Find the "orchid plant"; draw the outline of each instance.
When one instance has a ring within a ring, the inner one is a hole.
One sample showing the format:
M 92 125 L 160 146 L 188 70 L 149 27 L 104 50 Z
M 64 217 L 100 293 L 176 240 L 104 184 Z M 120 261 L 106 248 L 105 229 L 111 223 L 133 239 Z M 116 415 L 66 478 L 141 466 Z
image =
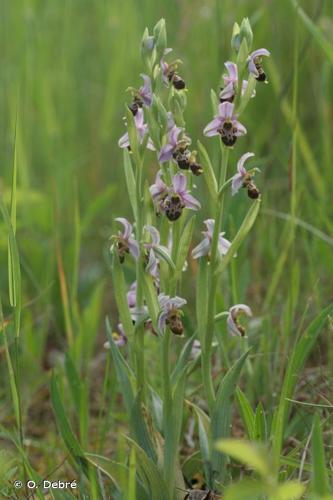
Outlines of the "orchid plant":
M 180 60 L 171 61 L 171 49 L 167 47 L 165 22 L 161 19 L 151 34 L 146 29 L 141 46 L 145 74 L 141 74 L 144 84 L 137 90 L 131 86 L 132 100 L 126 107 L 126 133 L 118 140 L 124 155 L 124 172 L 134 224 L 123 217 L 114 220 L 125 228 L 111 237 L 113 287 L 119 314 L 116 334 L 107 321 L 108 341 L 105 346 L 110 349 L 123 394 L 130 425 L 129 443 L 136 452 L 142 498 L 154 498 L 152 480 L 145 468 L 151 467 L 161 489 L 159 499 L 184 498 L 184 491 L 191 495 L 182 465 L 179 451 L 183 440 L 182 432 L 185 425 L 185 415 L 191 411 L 199 426 L 199 457 L 206 483 L 201 492 L 214 495 L 194 498 L 220 498 L 227 475 L 225 458 L 214 448 L 215 441 L 230 434 L 231 409 L 229 399 L 232 395 L 240 371 L 248 356 L 246 326 L 240 317 L 247 320 L 253 315 L 250 305 L 230 303 L 227 310 L 218 311 L 216 298 L 222 286 L 228 264 L 237 258 L 237 252 L 254 223 L 260 207 L 261 195 L 253 180 L 258 169 L 252 166 L 247 171 L 244 164 L 255 155 L 251 151 L 240 156 L 236 166 L 229 162 L 229 151 L 241 145 L 241 137 L 250 133 L 239 120 L 249 103 L 256 95 L 256 82 L 267 82 L 261 58 L 270 54 L 265 48 L 251 52 L 252 31 L 246 19 L 246 31 L 234 29 L 232 43 L 234 60 L 225 62 L 226 74 L 221 63 L 222 87 L 217 93 L 213 92 L 213 120 L 203 128 L 199 138 L 208 137 L 207 146 L 216 149 L 212 157 L 198 140 L 199 157 L 190 147 L 194 141 L 185 132 L 184 112 L 187 105 L 187 84 L 179 74 Z M 227 220 L 224 201 L 227 195 L 238 196 L 240 203 L 247 205 L 247 213 L 238 231 L 227 230 L 230 241 L 224 237 Z M 224 332 L 237 337 L 242 356 L 222 379 L 218 376 L 222 359 L 229 359 L 225 352 Z M 160 385 L 147 368 L 151 360 L 144 346 L 151 334 L 160 351 Z M 186 391 L 187 380 L 199 370 L 206 402 L 199 403 L 189 400 Z M 205 182 L 215 209 L 204 222 L 203 241 L 198 239 L 196 218 L 203 216 Z M 184 277 L 189 272 L 196 291 L 196 299 L 183 287 Z M 128 283 L 125 267 L 135 270 L 135 284 Z M 241 189 L 246 188 L 249 199 L 242 199 Z M 155 172 L 152 177 L 148 164 L 154 166 Z M 213 356 L 217 346 L 222 356 Z

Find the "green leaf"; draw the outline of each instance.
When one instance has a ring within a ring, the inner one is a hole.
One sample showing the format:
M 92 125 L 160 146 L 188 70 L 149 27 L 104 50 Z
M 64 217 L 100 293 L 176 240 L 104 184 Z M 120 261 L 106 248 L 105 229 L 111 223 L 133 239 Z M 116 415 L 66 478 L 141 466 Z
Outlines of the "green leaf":
M 296 481 L 289 481 L 277 487 L 275 495 L 273 497 L 274 500 L 297 500 L 303 497 L 305 490 L 306 489 L 304 485 Z
M 63 439 L 71 455 L 74 459 L 80 463 L 83 463 L 79 459 L 84 458 L 84 454 L 78 441 L 73 431 L 67 418 L 62 400 L 59 392 L 57 380 L 57 376 L 53 373 L 51 381 L 51 398 L 58 428 Z
M 226 437 L 230 435 L 232 404 L 237 383 L 243 366 L 249 353 L 249 350 L 240 357 L 228 371 L 222 380 L 218 389 L 215 402 L 212 413 L 211 420 L 211 434 L 213 442 L 223 437 Z M 213 450 L 212 455 L 212 469 L 218 473 L 217 479 L 223 480 L 226 472 L 225 468 L 226 462 L 225 457 Z
M 157 321 L 160 308 L 159 306 L 157 293 L 152 276 L 144 272 L 144 295 L 145 299 L 148 309 L 149 315 L 152 321 L 154 329 L 157 331 L 158 330 L 157 325 Z
M 156 454 L 148 431 L 146 422 L 144 418 L 141 405 L 142 397 L 140 393 L 138 393 L 135 398 L 132 406 L 130 416 L 131 426 L 134 432 L 135 438 L 138 445 L 148 454 L 146 455 L 156 462 Z
M 135 220 L 137 219 L 136 195 L 136 188 L 135 179 L 132 166 L 130 155 L 128 149 L 124 147 L 123 152 L 123 158 L 125 178 L 128 194 L 132 209 Z
M 203 176 L 207 184 L 208 189 L 213 200 L 217 199 L 218 189 L 218 185 L 215 174 L 214 169 L 211 162 L 207 151 L 203 144 L 198 140 L 198 148 L 200 155 L 200 160 L 204 168 L 204 172 Z
M 128 437 L 125 437 L 131 446 L 135 449 L 137 457 L 137 467 L 139 475 L 145 487 L 150 494 L 149 498 L 154 498 L 161 500 L 169 500 L 167 493 L 168 490 L 167 485 L 164 480 L 154 461 L 150 459 L 142 448 L 134 441 Z
M 172 272 L 176 270 L 176 267 L 174 263 L 169 254 L 168 250 L 164 247 L 160 245 L 154 247 L 154 251 L 168 264 Z
M 262 404 L 260 401 L 256 408 L 255 419 L 255 439 L 261 441 L 265 441 L 267 438 L 267 427 L 264 409 Z
M 198 332 L 199 339 L 202 341 L 206 329 L 207 317 L 207 309 L 209 289 L 208 284 L 208 268 L 207 259 L 201 258 L 199 261 L 199 267 L 197 276 L 196 297 L 196 309 Z
M 221 262 L 216 271 L 217 275 L 221 273 L 225 270 L 229 263 L 236 253 L 244 240 L 251 229 L 256 219 L 259 212 L 261 201 L 259 197 L 258 199 L 254 201 L 246 215 L 235 237 L 232 242 L 226 255 L 222 258 Z
M 230 486 L 225 490 L 224 500 L 257 500 L 262 498 L 267 492 L 266 485 L 262 482 L 256 481 L 249 479 L 245 479 L 236 484 Z
M 109 478 L 110 478 L 116 488 L 119 490 L 119 486 L 117 480 L 117 474 L 118 470 L 122 471 L 124 468 L 126 471 L 127 467 L 123 464 L 121 464 L 106 457 L 97 454 L 89 453 L 85 453 L 85 457 L 87 461 L 93 465 L 104 474 Z
M 10 302 L 12 307 L 15 307 L 15 331 L 16 337 L 19 337 L 20 327 L 21 297 L 21 274 L 19 253 L 14 230 L 11 220 L 6 207 L 1 198 L 0 199 L 0 210 L 7 229 L 8 237 L 8 253 L 10 257 L 8 259 L 8 273 L 10 296 Z
M 272 426 L 271 437 L 273 445 L 273 452 L 277 465 L 279 464 L 286 423 L 288 418 L 290 403 L 289 399 L 292 399 L 297 381 L 301 371 L 329 315 L 333 314 L 333 304 L 323 310 L 311 323 L 301 337 L 295 344 L 289 360 L 284 378 L 278 407 L 274 415 Z
M 83 446 L 87 445 L 88 437 L 88 418 L 89 414 L 88 403 L 88 385 L 82 382 L 75 366 L 71 357 L 68 352 L 65 357 L 65 368 L 68 382 L 74 403 L 76 408 L 76 414 L 78 418 L 80 426 L 80 436 Z
M 311 486 L 312 484 L 312 491 L 318 495 L 323 496 L 329 493 L 328 479 L 327 474 L 325 454 L 323 438 L 321 428 L 320 416 L 317 413 L 314 418 L 314 422 L 312 440 L 312 466 L 313 470 L 312 479 Z
M 194 227 L 195 219 L 196 219 L 195 215 L 191 214 L 184 227 L 183 228 L 175 260 L 176 268 L 174 279 L 178 279 L 181 275 L 189 249 L 191 242 Z
M 179 356 L 176 364 L 172 372 L 171 377 L 171 384 L 174 385 L 183 371 L 185 367 L 188 362 L 193 343 L 193 342 L 195 338 L 195 334 L 193 334 L 187 341 L 182 349 L 182 350 Z
M 213 486 L 212 481 L 211 454 L 211 436 L 210 429 L 211 421 L 207 414 L 203 410 L 193 403 L 187 402 L 194 410 L 196 414 L 198 423 L 198 427 L 200 450 L 205 474 L 205 478 L 209 487 Z
M 216 448 L 221 452 L 232 457 L 234 459 L 254 470 L 265 479 L 271 475 L 271 471 L 268 464 L 267 453 L 257 445 L 244 440 L 229 438 L 231 439 L 225 439 L 219 440 L 216 444 Z
M 236 398 L 240 415 L 244 426 L 248 436 L 250 440 L 255 440 L 255 414 L 251 407 L 250 403 L 244 394 L 238 386 L 236 392 Z
M 110 344 L 110 348 L 113 361 L 114 362 L 118 380 L 124 399 L 126 407 L 128 414 L 130 414 L 134 399 L 133 390 L 131 382 L 131 379 L 134 379 L 134 375 L 131 369 L 123 357 L 115 343 L 112 336 L 112 332 L 109 320 L 107 317 L 106 322 L 106 331 L 108 339 Z
M 113 286 L 114 294 L 116 301 L 121 322 L 124 328 L 124 330 L 127 336 L 133 337 L 134 333 L 133 323 L 127 301 L 127 292 L 122 266 L 117 255 L 113 255 L 112 264 L 112 270 Z

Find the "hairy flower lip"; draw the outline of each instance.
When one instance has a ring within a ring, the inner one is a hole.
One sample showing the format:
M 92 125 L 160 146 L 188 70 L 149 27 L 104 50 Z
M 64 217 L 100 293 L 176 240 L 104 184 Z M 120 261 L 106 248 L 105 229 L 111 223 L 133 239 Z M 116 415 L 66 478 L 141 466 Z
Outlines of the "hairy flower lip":
M 181 307 L 187 304 L 186 300 L 182 298 L 177 296 L 170 298 L 170 296 L 163 293 L 159 293 L 158 300 L 161 310 L 158 319 L 158 328 L 162 335 L 165 331 L 167 324 L 169 313 L 173 311 L 179 311 Z
M 224 128 L 229 129 L 232 136 L 236 138 L 243 135 L 247 134 L 246 128 L 238 121 L 237 116 L 234 112 L 234 104 L 229 102 L 224 102 L 219 104 L 218 109 L 218 113 L 211 122 L 208 123 L 204 130 L 204 136 L 211 137 L 221 135 Z

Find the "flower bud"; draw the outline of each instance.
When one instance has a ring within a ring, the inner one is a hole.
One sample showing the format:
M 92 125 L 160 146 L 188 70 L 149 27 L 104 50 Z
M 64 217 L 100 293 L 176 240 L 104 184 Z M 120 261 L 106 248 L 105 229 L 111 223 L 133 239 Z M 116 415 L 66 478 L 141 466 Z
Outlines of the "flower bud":
M 239 23 L 235 23 L 233 29 L 231 41 L 231 47 L 237 52 L 239 51 L 242 44 L 243 40 L 246 40 L 247 47 L 250 52 L 253 40 L 253 33 L 251 27 L 250 22 L 248 18 L 244 18 L 242 21 L 240 28 L 238 24 Z
M 142 59 L 145 65 L 149 68 L 153 66 L 154 62 L 154 54 L 155 40 L 154 36 L 149 35 L 149 33 L 148 28 L 146 28 L 143 34 L 142 40 L 141 43 L 141 53 Z
M 158 61 L 163 55 L 164 51 L 167 47 L 167 41 L 166 26 L 165 21 L 162 17 L 155 26 L 153 31 Z
M 246 39 L 248 50 L 251 51 L 252 44 L 253 40 L 253 33 L 251 27 L 250 22 L 248 18 L 244 18 L 242 21 L 240 29 L 240 37 L 241 41 L 244 39 Z
M 237 22 L 235 23 L 234 23 L 232 35 L 231 40 L 231 48 L 237 52 L 238 52 L 240 45 L 241 42 L 240 37 L 240 28 Z

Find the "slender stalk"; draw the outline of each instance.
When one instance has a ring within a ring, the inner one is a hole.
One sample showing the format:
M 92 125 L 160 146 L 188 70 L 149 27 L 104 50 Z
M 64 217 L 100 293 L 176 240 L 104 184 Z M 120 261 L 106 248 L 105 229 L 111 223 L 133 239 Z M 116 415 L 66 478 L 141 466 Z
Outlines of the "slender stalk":
M 165 441 L 164 452 L 164 468 L 163 466 L 164 476 L 168 484 L 170 497 L 171 499 L 174 488 L 175 465 L 171 446 L 170 445 L 173 439 L 172 432 L 173 432 L 173 428 L 171 420 L 172 404 L 172 392 L 170 376 L 170 351 L 172 334 L 168 328 L 167 328 L 164 335 L 162 346 L 162 362 L 163 406 L 164 437 Z
M 136 237 L 140 247 L 140 254 L 136 264 L 136 307 L 140 309 L 143 305 L 143 291 L 142 287 L 143 281 L 143 269 L 141 245 L 140 244 L 142 239 L 143 227 L 142 181 L 143 158 L 140 158 L 136 165 L 136 204 L 137 208 L 136 213 L 137 214 L 136 221 Z M 144 354 L 144 325 L 142 323 L 135 331 L 135 348 L 137 380 L 137 388 L 138 392 L 143 392 L 145 385 Z
M 211 247 L 211 260 L 209 268 L 209 291 L 207 313 L 207 318 L 202 357 L 202 369 L 203 381 L 208 402 L 209 408 L 211 409 L 215 400 L 215 392 L 211 375 L 211 359 L 212 343 L 214 331 L 215 305 L 215 301 L 218 282 L 218 277 L 215 272 L 218 264 L 218 239 L 222 221 L 224 201 L 224 191 L 221 191 L 220 202 L 217 206 L 214 229 Z M 221 145 L 221 151 L 222 157 L 221 166 L 219 174 L 219 190 L 225 184 L 229 154 L 229 150 Z

